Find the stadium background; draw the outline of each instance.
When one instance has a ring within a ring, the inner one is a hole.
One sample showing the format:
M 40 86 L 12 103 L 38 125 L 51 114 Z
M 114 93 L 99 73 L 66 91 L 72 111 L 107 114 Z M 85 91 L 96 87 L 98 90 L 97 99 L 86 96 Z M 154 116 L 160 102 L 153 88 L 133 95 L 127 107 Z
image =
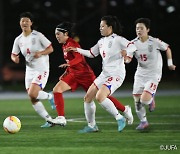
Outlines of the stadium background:
M 22 83 L 24 91 L 24 71 L 25 67 L 23 57 L 20 64 L 16 65 L 11 62 L 10 58 L 13 42 L 16 36 L 18 36 L 21 32 L 19 25 L 19 14 L 25 11 L 31 11 L 35 16 L 34 24 L 37 30 L 41 32 L 52 42 L 54 49 L 54 53 L 50 55 L 51 72 L 48 84 L 52 83 L 53 84 L 57 82 L 59 75 L 63 73 L 64 70 L 58 68 L 59 64 L 64 62 L 60 46 L 55 38 L 54 31 L 57 24 L 64 20 L 77 23 L 76 29 L 76 33 L 82 47 L 83 48 L 87 49 L 94 45 L 98 40 L 101 37 L 99 31 L 99 25 L 101 17 L 108 14 L 117 16 L 123 26 L 123 36 L 130 40 L 136 37 L 134 21 L 140 17 L 146 17 L 150 18 L 152 22 L 150 35 L 157 37 L 170 44 L 173 55 L 174 63 L 177 67 L 176 72 L 168 71 L 165 53 L 163 55 L 164 64 L 163 71 L 163 84 L 167 83 L 171 86 L 173 85 L 179 88 L 180 68 L 179 70 L 180 63 L 178 59 L 180 56 L 180 45 L 179 40 L 180 28 L 180 1 L 176 0 L 30 0 L 2 0 L 0 3 L 0 69 L 0 79 L 1 91 L 6 90 L 7 85 L 18 87 Z M 125 82 L 132 85 L 134 73 L 136 68 L 136 59 L 130 64 L 126 65 L 127 70 L 127 74 Z M 101 70 L 101 58 L 98 57 L 94 59 L 86 59 L 93 69 L 97 76 Z

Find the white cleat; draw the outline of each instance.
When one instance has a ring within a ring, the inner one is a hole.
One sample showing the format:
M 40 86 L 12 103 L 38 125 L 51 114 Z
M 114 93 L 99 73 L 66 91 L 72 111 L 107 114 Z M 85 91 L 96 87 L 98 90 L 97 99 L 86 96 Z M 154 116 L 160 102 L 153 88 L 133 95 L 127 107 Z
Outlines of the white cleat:
M 63 127 L 67 124 L 66 120 L 64 116 L 59 116 L 54 119 L 52 121 L 53 124 L 63 126 Z
M 133 117 L 132 113 L 131 108 L 128 104 L 126 107 L 125 105 L 125 111 L 123 112 L 124 114 L 125 119 L 126 118 L 128 125 L 132 125 L 133 123 L 134 118 Z

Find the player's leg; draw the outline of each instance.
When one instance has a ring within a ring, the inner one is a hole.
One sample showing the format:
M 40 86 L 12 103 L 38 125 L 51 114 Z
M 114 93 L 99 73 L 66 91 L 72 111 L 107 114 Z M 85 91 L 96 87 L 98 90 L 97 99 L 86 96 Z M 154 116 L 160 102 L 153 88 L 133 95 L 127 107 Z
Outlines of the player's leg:
M 126 122 L 125 124 L 125 119 L 118 111 L 111 100 L 108 98 L 106 97 L 108 97 L 110 93 L 110 89 L 105 85 L 102 85 L 102 86 L 98 91 L 96 95 L 96 100 L 99 102 L 102 107 L 103 108 L 112 115 L 113 115 L 113 117 L 117 120 L 118 126 L 118 130 L 119 132 L 123 130 L 125 126 Z
M 95 96 L 97 92 L 97 88 L 94 84 L 94 82 L 89 88 L 84 98 L 84 108 L 85 116 L 88 124 L 89 125 L 83 128 L 83 129 L 78 132 L 81 133 L 86 133 L 97 132 L 99 130 L 96 124 L 95 118 L 96 106 L 93 100 L 94 100 Z
M 65 114 L 64 109 L 64 103 L 63 92 L 67 91 L 71 89 L 70 85 L 69 85 L 65 82 L 61 80 L 55 85 L 55 87 L 53 89 L 54 99 L 56 107 L 56 109 L 58 116 L 57 115 L 56 119 L 53 119 L 53 123 L 58 125 L 65 126 L 66 124 Z
M 140 102 L 140 96 L 142 95 L 133 95 L 134 100 L 135 104 L 135 110 L 138 117 L 140 121 L 140 124 L 135 128 L 138 130 L 142 130 L 148 127 L 149 126 L 146 115 L 146 110 L 145 105 Z
M 141 97 L 141 95 L 143 92 L 144 88 L 144 84 L 145 82 L 142 77 L 138 76 L 135 76 L 135 79 L 133 87 L 133 97 L 135 106 L 135 110 L 138 117 L 140 121 L 140 124 L 135 128 L 138 130 L 142 130 L 148 127 L 148 123 L 146 115 L 146 109 L 144 104 L 140 101 Z
M 49 73 L 47 72 L 42 72 L 30 71 L 26 71 L 25 81 L 25 85 L 29 96 L 32 103 L 34 109 L 45 121 L 52 120 L 51 116 L 48 113 L 41 101 L 39 101 L 38 97 L 39 93 L 45 86 L 46 85 Z M 46 123 L 45 127 L 50 127 L 53 125 L 49 125 L 48 123 Z
M 42 102 L 39 100 L 37 98 L 38 93 L 41 89 L 41 88 L 39 85 L 35 84 L 31 84 L 31 85 L 28 91 L 28 94 L 32 103 L 32 105 L 35 111 L 44 119 L 46 120 L 44 121 L 51 121 L 52 119 L 50 115 L 49 115 Z M 52 126 L 51 124 L 50 126 Z
M 54 101 L 54 96 L 51 91 L 50 93 L 49 91 L 49 93 L 42 90 L 41 89 L 38 93 L 37 99 L 42 99 L 40 100 L 47 99 L 48 99 L 52 109 L 55 110 L 56 109 Z
M 108 97 L 113 103 L 118 110 L 123 112 L 124 115 L 129 125 L 133 124 L 133 120 L 134 120 L 132 113 L 131 107 L 128 105 L 125 106 L 119 101 L 114 97 L 112 96 L 108 96 Z

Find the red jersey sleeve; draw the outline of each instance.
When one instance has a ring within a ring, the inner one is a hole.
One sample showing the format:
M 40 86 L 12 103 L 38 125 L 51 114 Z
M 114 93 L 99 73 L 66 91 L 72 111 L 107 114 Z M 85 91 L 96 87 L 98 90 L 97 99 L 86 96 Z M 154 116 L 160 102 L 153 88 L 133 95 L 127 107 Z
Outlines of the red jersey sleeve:
M 74 59 L 73 59 L 67 63 L 71 66 L 72 66 L 82 62 L 84 57 L 80 54 L 76 52 L 71 53 L 74 55 Z

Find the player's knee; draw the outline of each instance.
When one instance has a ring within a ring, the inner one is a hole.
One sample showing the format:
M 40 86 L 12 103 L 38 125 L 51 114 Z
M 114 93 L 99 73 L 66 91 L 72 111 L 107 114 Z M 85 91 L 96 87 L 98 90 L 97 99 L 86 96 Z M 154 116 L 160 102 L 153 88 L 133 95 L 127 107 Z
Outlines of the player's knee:
M 106 99 L 106 98 L 103 94 L 99 93 L 97 93 L 96 96 L 96 100 L 100 103 Z
M 86 94 L 84 97 L 84 101 L 87 103 L 90 103 L 92 100 L 90 96 L 91 95 Z
M 38 100 L 35 98 L 30 98 L 30 99 L 32 103 L 32 104 L 36 104 Z
M 133 98 L 135 103 L 140 101 L 140 95 L 133 95 Z
M 28 95 L 31 99 L 31 100 L 35 100 L 37 98 L 37 94 L 34 92 L 30 91 L 29 90 Z
M 152 102 L 153 98 L 152 97 L 147 99 L 141 98 L 140 101 L 141 103 L 147 105 L 148 105 Z

